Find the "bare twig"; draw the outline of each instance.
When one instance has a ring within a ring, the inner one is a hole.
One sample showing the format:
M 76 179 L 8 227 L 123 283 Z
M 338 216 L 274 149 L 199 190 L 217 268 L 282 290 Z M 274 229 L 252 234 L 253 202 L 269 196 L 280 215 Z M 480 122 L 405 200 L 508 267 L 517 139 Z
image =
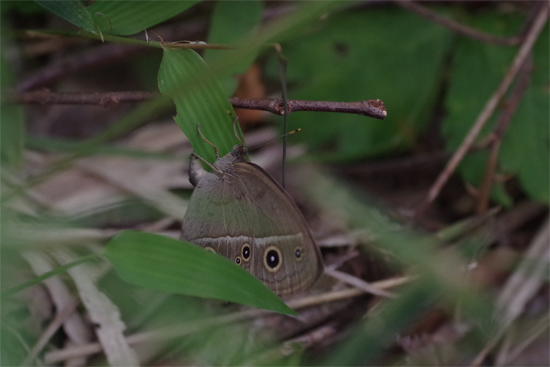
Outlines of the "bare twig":
M 334 112 L 358 114 L 379 119 L 386 119 L 387 113 L 383 101 L 378 100 L 370 100 L 354 102 L 337 102 L 315 101 L 293 100 L 288 100 L 288 113 L 300 111 L 329 112 Z M 284 115 L 284 105 L 282 100 L 269 98 L 261 99 L 251 99 L 245 98 L 241 99 L 234 97 L 229 99 L 235 108 L 251 109 L 267 111 L 280 115 Z
M 516 56 L 511 66 L 500 85 L 488 101 L 474 124 L 461 144 L 435 182 L 432 186 L 427 196 L 417 209 L 416 216 L 421 216 L 439 194 L 441 190 L 465 155 L 470 149 L 483 127 L 495 110 L 499 102 L 514 79 L 531 51 L 534 44 L 545 24 L 548 18 L 548 4 L 546 1 L 543 9 L 538 15 Z
M 479 31 L 444 17 L 410 0 L 405 1 L 399 0 L 394 2 L 400 6 L 421 16 L 429 20 L 439 24 L 456 32 L 481 41 L 483 42 L 501 45 L 506 45 L 510 46 L 519 44 L 524 39 L 520 36 L 516 36 L 507 38 L 492 35 Z
M 7 102 L 18 104 L 70 104 L 99 105 L 105 107 L 113 107 L 123 103 L 130 103 L 141 102 L 153 98 L 158 95 L 150 92 L 132 92 L 126 91 L 101 93 L 97 92 L 69 93 L 60 93 L 52 92 L 46 89 L 19 93 L 13 93 L 7 96 Z M 380 100 L 370 100 L 355 102 L 328 102 L 322 101 L 288 100 L 288 113 L 300 111 L 353 113 L 380 119 L 384 119 L 387 115 L 384 103 Z M 274 99 L 270 98 L 258 99 L 231 97 L 230 101 L 235 108 L 263 110 L 280 115 L 284 115 L 284 107 L 281 99 Z
M 156 94 L 148 92 L 134 92 L 130 91 L 112 92 L 93 92 L 89 93 L 85 92 L 79 93 L 58 93 L 52 92 L 46 89 L 32 91 L 21 93 L 14 93 L 8 96 L 7 100 L 9 103 L 20 104 L 60 105 L 74 104 L 77 105 L 98 105 L 104 107 L 114 107 L 122 103 L 132 103 L 139 102 L 153 98 Z
M 338 271 L 327 267 L 325 269 L 325 273 L 330 276 L 336 279 L 344 282 L 357 288 L 364 290 L 365 292 L 384 297 L 395 298 L 395 295 L 389 292 L 380 289 L 365 281 L 364 280 L 343 272 Z
M 478 207 L 477 210 L 478 214 L 484 213 L 488 210 L 490 193 L 493 185 L 498 161 L 498 156 L 503 136 L 509 125 L 522 97 L 526 90 L 529 83 L 531 68 L 531 62 L 528 57 L 520 71 L 518 77 L 518 81 L 500 117 L 492 134 L 494 137 L 491 144 L 491 148 L 483 181 L 479 191 Z

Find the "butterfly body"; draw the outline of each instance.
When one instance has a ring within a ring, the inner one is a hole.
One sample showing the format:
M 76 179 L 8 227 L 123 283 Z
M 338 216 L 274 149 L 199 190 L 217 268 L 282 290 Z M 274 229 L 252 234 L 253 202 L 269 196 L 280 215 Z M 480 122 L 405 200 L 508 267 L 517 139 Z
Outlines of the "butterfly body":
M 233 148 L 232 152 L 218 159 L 213 166 L 215 170 L 211 173 L 204 170 L 197 156 L 192 154 L 190 164 L 190 180 L 195 187 L 183 223 L 182 238 L 228 258 L 247 270 L 258 278 L 278 295 L 285 295 L 299 292 L 312 286 L 323 271 L 323 263 L 321 253 L 315 244 L 305 220 L 292 198 L 288 194 L 271 176 L 260 167 L 247 161 L 245 147 L 237 145 Z

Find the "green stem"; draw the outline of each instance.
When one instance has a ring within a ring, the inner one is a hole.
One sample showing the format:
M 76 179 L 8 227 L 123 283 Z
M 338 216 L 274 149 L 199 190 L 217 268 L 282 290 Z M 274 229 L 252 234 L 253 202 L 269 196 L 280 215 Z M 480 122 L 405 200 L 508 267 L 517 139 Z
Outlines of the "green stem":
M 24 37 L 36 38 L 55 37 L 77 37 L 91 39 L 105 42 L 125 44 L 159 48 L 167 47 L 172 48 L 208 49 L 234 49 L 234 46 L 220 44 L 190 43 L 164 42 L 161 38 L 161 41 L 142 40 L 133 38 L 112 35 L 104 34 L 96 34 L 82 30 L 78 31 L 56 30 L 39 30 L 28 30 L 15 32 L 16 35 Z

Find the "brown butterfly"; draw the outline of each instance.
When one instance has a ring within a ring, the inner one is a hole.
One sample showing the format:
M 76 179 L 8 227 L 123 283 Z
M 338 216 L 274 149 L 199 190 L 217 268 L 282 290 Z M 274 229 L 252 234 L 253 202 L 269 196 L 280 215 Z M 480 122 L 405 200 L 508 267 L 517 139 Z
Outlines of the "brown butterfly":
M 204 170 L 196 153 L 191 154 L 189 170 L 190 181 L 195 187 L 183 222 L 181 238 L 228 258 L 244 268 L 259 279 L 278 295 L 286 295 L 306 290 L 314 284 L 323 271 L 324 266 L 321 253 L 314 241 L 304 217 L 293 200 L 282 186 L 260 167 L 246 160 L 246 148 L 242 145 L 235 145 L 232 151 L 212 164 L 213 173 Z

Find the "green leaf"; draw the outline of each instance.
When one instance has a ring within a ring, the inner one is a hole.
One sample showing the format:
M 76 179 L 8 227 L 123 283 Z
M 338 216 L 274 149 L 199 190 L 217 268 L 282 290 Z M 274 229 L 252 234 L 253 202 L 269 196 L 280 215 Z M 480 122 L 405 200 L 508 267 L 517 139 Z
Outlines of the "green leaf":
M 131 283 L 144 287 L 169 292 L 201 297 L 214 298 L 248 305 L 290 315 L 298 315 L 260 281 L 245 270 L 223 257 L 205 250 L 197 245 L 153 234 L 136 231 L 124 231 L 113 238 L 106 246 L 105 255 L 111 262 L 121 277 Z
M 86 8 L 83 2 L 79 0 L 34 0 L 42 6 L 55 14 L 71 23 L 88 31 L 97 34 L 99 30 L 95 23 L 93 18 Z
M 179 14 L 200 1 L 201 0 L 192 1 L 188 0 L 182 1 L 126 1 L 96 0 L 92 5 L 87 8 L 102 31 L 107 34 L 124 35 L 131 35 L 145 30 L 153 26 Z
M 229 153 L 234 145 L 240 144 L 233 130 L 234 110 L 219 81 L 213 76 L 204 60 L 195 51 L 188 49 L 171 49 L 165 48 L 159 72 L 158 82 L 161 93 L 172 97 L 177 108 L 177 115 L 174 119 L 190 141 L 193 148 L 197 154 L 211 163 L 216 160 L 214 149 L 204 141 L 197 131 L 197 124 L 200 124 L 201 132 L 207 139 L 215 144 L 221 157 Z M 240 139 L 244 141 L 238 123 L 237 128 Z
M 549 77 L 548 38 L 548 28 L 545 28 L 535 46 L 532 81 L 519 106 L 504 137 L 499 157 L 499 169 L 507 173 L 517 174 L 526 191 L 533 199 L 549 202 L 549 128 L 548 124 L 549 104 L 548 81 Z M 498 87 L 511 64 L 518 49 L 504 46 L 491 45 L 464 37 L 460 39 L 455 52 L 448 94 L 445 102 L 447 114 L 442 127 L 448 151 L 455 150 L 462 141 L 490 97 Z M 464 21 L 475 28 L 482 29 L 495 35 L 510 35 L 519 31 L 524 19 L 516 14 L 497 15 L 490 13 L 467 17 Z M 475 186 L 479 185 L 486 169 L 487 159 L 487 151 L 467 155 L 459 167 L 459 172 L 464 180 Z M 502 187 L 495 186 L 491 195 L 494 200 L 503 205 L 509 205 L 510 201 Z M 483 138 L 490 132 L 502 110 L 498 108 L 486 125 L 479 138 Z
M 228 1 L 218 1 L 215 6 L 209 32 L 208 43 L 213 44 L 223 44 L 239 46 L 239 41 L 241 41 L 250 33 L 255 33 L 256 28 L 260 23 L 262 19 L 262 2 L 250 1 L 240 2 Z M 258 52 L 248 53 L 236 63 L 232 64 L 228 74 L 219 79 L 228 96 L 233 94 L 237 86 L 236 75 L 246 72 L 256 57 Z M 205 50 L 204 59 L 208 64 L 212 64 L 222 61 L 226 55 L 227 51 L 221 50 Z
M 334 14 L 325 21 L 282 44 L 284 54 L 288 61 L 288 72 L 289 84 L 297 86 L 289 91 L 289 98 L 313 100 L 343 101 L 347 102 L 378 98 L 384 101 L 388 111 L 388 117 L 382 121 L 351 114 L 313 113 L 290 114 L 290 129 L 301 127 L 303 131 L 298 138 L 302 139 L 314 150 L 333 146 L 333 150 L 328 157 L 315 154 L 315 158 L 329 158 L 333 160 L 348 160 L 381 153 L 397 147 L 407 147 L 414 143 L 428 119 L 430 108 L 434 104 L 445 55 L 450 45 L 450 33 L 445 29 L 400 9 L 390 8 Z M 273 57 L 270 69 L 272 77 L 277 78 L 276 65 Z
M 35 0 L 42 6 L 75 25 L 95 34 L 100 33 L 118 35 L 131 35 L 145 30 L 180 13 L 200 1 L 121 1 L 97 0 L 87 8 L 81 0 Z
M 549 86 L 550 75 L 549 44 L 549 29 L 548 24 L 542 32 L 534 47 L 533 68 L 530 85 L 524 95 L 503 140 L 499 162 L 504 170 L 508 172 L 517 173 L 522 186 L 531 198 L 547 203 L 550 201 L 549 192 L 550 184 L 549 180 L 550 174 L 550 144 L 549 140 L 550 132 L 549 124 L 550 108 L 549 103 L 550 99 Z

